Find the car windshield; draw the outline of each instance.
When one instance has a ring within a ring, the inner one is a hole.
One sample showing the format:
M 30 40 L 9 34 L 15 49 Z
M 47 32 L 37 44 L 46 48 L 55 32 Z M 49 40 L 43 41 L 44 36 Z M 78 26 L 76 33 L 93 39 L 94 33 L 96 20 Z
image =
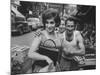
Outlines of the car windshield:
M 39 21 L 39 19 L 37 18 L 28 18 L 27 21 L 29 22 L 33 22 L 38 23 Z
M 17 17 L 15 19 L 16 22 L 22 21 L 25 21 L 25 18 Z

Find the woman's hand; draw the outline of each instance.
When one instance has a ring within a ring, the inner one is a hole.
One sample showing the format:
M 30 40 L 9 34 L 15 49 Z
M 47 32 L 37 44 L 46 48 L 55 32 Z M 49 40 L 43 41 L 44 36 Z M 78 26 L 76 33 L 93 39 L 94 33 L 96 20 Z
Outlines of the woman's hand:
M 45 57 L 46 62 L 49 64 L 53 63 L 53 62 L 49 57 Z
M 38 72 L 55 72 L 56 70 L 55 69 L 55 65 L 54 67 L 53 63 L 50 64 L 45 67 L 39 70 L 41 71 Z

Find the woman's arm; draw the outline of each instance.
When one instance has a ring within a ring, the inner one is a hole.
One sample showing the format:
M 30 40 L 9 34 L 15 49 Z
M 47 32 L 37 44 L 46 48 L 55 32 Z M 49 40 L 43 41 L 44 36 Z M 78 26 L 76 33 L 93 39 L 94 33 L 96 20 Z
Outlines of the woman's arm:
M 33 41 L 29 51 L 28 53 L 28 57 L 31 58 L 35 60 L 45 60 L 49 63 L 53 62 L 52 61 L 50 58 L 44 55 L 42 55 L 36 52 L 37 51 L 41 41 L 41 37 L 37 36 L 36 36 Z

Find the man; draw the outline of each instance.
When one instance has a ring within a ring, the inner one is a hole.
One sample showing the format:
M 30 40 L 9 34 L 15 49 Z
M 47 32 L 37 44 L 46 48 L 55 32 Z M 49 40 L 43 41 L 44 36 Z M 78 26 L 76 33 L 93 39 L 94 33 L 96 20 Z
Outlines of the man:
M 62 72 L 63 71 L 78 70 L 78 62 L 75 61 L 75 56 L 81 56 L 85 54 L 85 48 L 83 43 L 83 39 L 79 31 L 75 30 L 75 20 L 72 18 L 68 18 L 65 22 L 66 31 L 63 33 L 62 44 L 63 49 L 62 50 L 62 55 L 60 63 L 61 67 Z

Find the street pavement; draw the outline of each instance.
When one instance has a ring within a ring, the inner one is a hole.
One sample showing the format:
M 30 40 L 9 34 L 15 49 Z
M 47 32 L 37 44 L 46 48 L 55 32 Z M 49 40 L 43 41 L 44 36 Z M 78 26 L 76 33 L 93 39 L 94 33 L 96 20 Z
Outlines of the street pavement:
M 13 47 L 17 45 L 20 46 L 29 46 L 30 47 L 32 43 L 34 31 L 32 32 L 18 36 L 15 36 L 11 37 L 11 47 Z

